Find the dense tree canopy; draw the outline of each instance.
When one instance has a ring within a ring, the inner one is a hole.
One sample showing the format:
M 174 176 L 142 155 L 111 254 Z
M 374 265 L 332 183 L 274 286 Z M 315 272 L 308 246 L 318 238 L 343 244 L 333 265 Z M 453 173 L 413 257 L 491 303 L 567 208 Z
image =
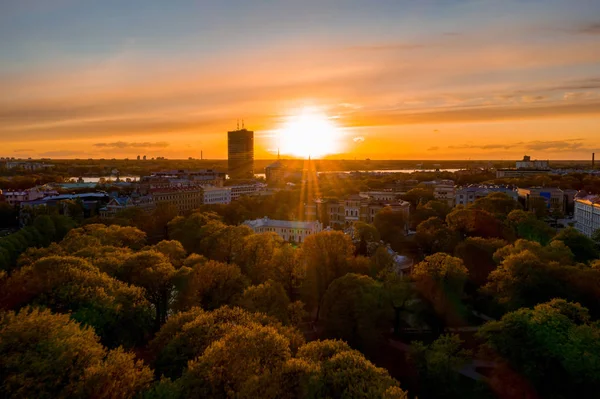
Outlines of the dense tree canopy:
M 600 387 L 600 330 L 597 323 L 591 323 L 587 309 L 575 303 L 556 299 L 546 303 L 541 304 L 532 309 L 525 308 L 506 314 L 501 320 L 487 323 L 480 331 L 480 336 L 485 342 L 486 348 L 500 365 L 491 380 L 493 387 L 502 396 L 532 398 L 536 397 L 565 398 L 594 396 Z M 515 373 L 522 378 L 507 386 L 503 381 L 504 374 Z
M 133 398 L 150 384 L 152 377 L 152 371 L 140 361 L 136 360 L 134 355 L 119 349 L 108 351 L 98 342 L 98 338 L 90 328 L 82 327 L 66 315 L 56 315 L 47 310 L 43 311 L 26 308 L 17 313 L 0 313 L 0 373 L 3 377 L 2 386 L 3 396 L 11 397 L 60 398 Z

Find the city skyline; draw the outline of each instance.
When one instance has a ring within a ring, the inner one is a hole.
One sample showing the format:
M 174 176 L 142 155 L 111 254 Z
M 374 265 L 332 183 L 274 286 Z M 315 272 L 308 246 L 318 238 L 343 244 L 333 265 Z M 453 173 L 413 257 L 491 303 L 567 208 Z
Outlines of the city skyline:
M 508 1 L 504 2 L 447 0 L 358 2 L 352 1 L 255 2 L 227 1 L 217 4 L 204 1 L 184 1 L 169 5 L 156 1 L 109 2 L 31 1 L 0 5 L 0 32 L 5 39 L 0 45 L 0 83 L 4 95 L 0 102 L 0 146 L 4 156 L 67 158 L 135 158 L 139 153 L 150 157 L 186 158 L 227 159 L 227 134 L 241 118 L 255 134 L 255 159 L 275 159 L 285 126 L 304 109 L 313 108 L 323 115 L 322 122 L 336 124 L 335 153 L 322 155 L 330 158 L 443 160 L 466 159 L 520 159 L 524 153 L 539 159 L 589 159 L 592 152 L 600 152 L 600 3 L 592 0 Z M 294 139 L 287 145 L 293 149 L 301 141 Z

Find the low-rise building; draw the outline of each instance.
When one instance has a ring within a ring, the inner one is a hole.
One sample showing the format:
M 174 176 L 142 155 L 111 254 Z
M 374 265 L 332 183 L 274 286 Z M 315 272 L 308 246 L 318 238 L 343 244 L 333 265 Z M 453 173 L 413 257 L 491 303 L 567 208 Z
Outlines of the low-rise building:
M 101 208 L 99 212 L 102 218 L 113 218 L 120 212 L 126 209 L 133 208 L 139 208 L 145 211 L 150 212 L 156 207 L 152 195 L 147 195 L 143 196 L 137 195 L 131 195 L 133 196 L 121 197 L 112 197 L 105 207 Z
M 302 243 L 309 236 L 322 231 L 324 229 L 320 221 L 294 221 L 276 220 L 265 217 L 261 219 L 249 220 L 243 223 L 248 226 L 256 233 L 274 232 L 280 236 L 283 240 L 291 242 Z
M 437 183 L 434 187 L 434 196 L 436 200 L 441 201 L 447 203 L 450 207 L 454 207 L 455 197 L 455 184 L 453 180 L 442 180 L 437 182 Z
M 267 183 L 279 183 L 283 182 L 286 176 L 286 169 L 284 165 L 278 160 L 277 161 L 265 167 L 265 176 Z
M 544 200 L 548 209 L 557 210 L 562 212 L 566 212 L 567 198 L 563 190 L 558 188 L 546 187 L 532 187 L 530 188 L 518 188 L 519 201 L 521 202 L 525 209 L 532 211 L 536 199 L 540 198 Z
M 384 191 L 370 191 L 360 192 L 359 195 L 370 200 L 377 201 L 394 201 L 398 195 L 398 193 L 391 190 Z
M 204 195 L 203 204 L 227 204 L 231 203 L 232 197 L 232 191 L 230 187 L 204 187 Z
M 157 204 L 161 202 L 167 202 L 171 203 L 177 207 L 180 214 L 193 210 L 203 205 L 204 193 L 203 187 L 196 187 L 174 188 L 157 188 L 150 191 L 154 203 Z
M 519 169 L 544 170 L 550 170 L 549 161 L 543 161 L 536 160 L 532 161 L 530 156 L 525 155 L 522 161 L 516 161 L 516 168 Z
M 357 221 L 362 221 L 368 223 L 373 223 L 376 215 L 385 208 L 389 208 L 395 212 L 400 212 L 404 215 L 404 219 L 408 222 L 409 218 L 410 206 L 408 202 L 400 200 L 384 201 L 379 201 L 358 195 L 352 195 L 343 200 L 331 200 L 316 199 L 305 204 L 304 209 L 304 219 L 308 221 L 318 220 L 327 225 L 333 227 L 347 228 Z
M 234 201 L 240 198 L 241 196 L 252 195 L 256 194 L 257 192 L 265 189 L 266 187 L 265 185 L 258 183 L 254 183 L 252 184 L 244 184 L 228 186 L 231 190 L 231 200 Z
M 58 195 L 58 192 L 54 190 L 43 187 L 34 187 L 30 189 L 24 190 L 0 190 L 0 194 L 2 194 L 4 201 L 13 206 L 15 206 L 23 202 L 37 200 L 49 196 Z
M 505 186 L 487 185 L 470 185 L 472 186 L 462 187 L 456 190 L 455 199 L 455 205 L 467 206 L 473 203 L 478 199 L 483 198 L 492 193 L 500 192 L 505 194 L 517 201 L 519 197 L 518 192 L 515 188 Z
M 586 236 L 591 237 L 594 232 L 600 229 L 600 195 L 587 195 L 589 196 L 577 197 L 575 200 L 574 214 L 575 226 L 576 229 Z

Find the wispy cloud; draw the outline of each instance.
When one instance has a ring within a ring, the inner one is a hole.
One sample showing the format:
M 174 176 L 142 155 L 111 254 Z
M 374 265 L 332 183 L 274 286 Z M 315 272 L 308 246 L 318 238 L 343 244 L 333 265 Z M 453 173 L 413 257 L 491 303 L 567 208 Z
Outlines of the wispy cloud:
M 80 151 L 66 150 L 53 150 L 55 151 L 50 151 L 41 153 L 38 155 L 45 157 L 68 157 L 81 156 L 82 152 Z
M 539 140 L 526 142 L 520 142 L 501 144 L 493 144 L 479 145 L 469 144 L 450 146 L 446 148 L 450 149 L 493 150 L 505 149 L 503 150 L 516 149 L 520 149 L 538 151 L 568 151 L 579 150 L 585 148 L 584 140 L 579 138 L 573 139 L 543 141 Z
M 142 149 L 161 148 L 165 148 L 169 146 L 169 142 L 128 142 L 118 141 L 120 142 L 104 143 L 97 143 L 93 146 L 105 149 Z
M 435 151 L 439 150 L 439 147 L 437 146 L 432 146 L 434 147 L 430 147 L 426 150 L 429 151 Z
M 600 22 L 593 22 L 595 23 L 591 23 L 580 26 L 576 31 L 576 32 L 586 34 L 596 35 L 600 35 Z
M 16 153 L 27 152 L 32 152 L 35 150 L 31 149 L 15 149 L 12 151 Z

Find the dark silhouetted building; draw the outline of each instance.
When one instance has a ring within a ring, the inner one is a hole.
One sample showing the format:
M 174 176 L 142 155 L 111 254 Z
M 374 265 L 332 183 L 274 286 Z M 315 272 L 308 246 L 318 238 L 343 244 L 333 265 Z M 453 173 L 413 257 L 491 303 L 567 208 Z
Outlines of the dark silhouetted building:
M 254 149 L 254 132 L 243 128 L 237 130 L 228 132 L 228 171 L 230 178 L 252 178 L 254 175 L 253 171 Z

